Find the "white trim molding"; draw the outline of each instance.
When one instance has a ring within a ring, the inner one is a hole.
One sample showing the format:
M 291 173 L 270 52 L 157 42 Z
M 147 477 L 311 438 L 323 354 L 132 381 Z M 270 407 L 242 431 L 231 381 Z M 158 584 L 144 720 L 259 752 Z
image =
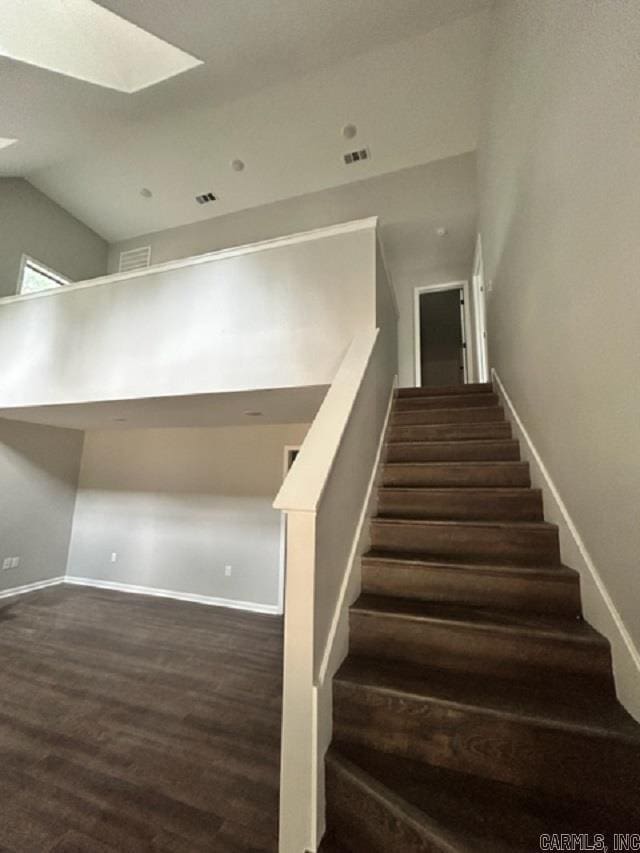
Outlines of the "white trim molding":
M 484 278 L 484 267 L 481 234 L 478 233 L 476 242 L 473 266 L 472 285 L 472 294 L 474 310 L 474 344 L 476 349 L 475 356 L 475 379 L 479 382 L 488 382 L 490 377 L 487 329 L 486 294 L 486 288 Z
M 35 582 L 7 589 L 0 590 L 0 599 L 8 598 L 25 594 L 50 587 L 56 586 L 64 583 L 65 578 L 62 576 Z
M 513 423 L 517 436 L 520 440 L 523 457 L 530 463 L 532 482 L 543 490 L 546 517 L 558 525 L 562 552 L 570 566 L 579 572 L 581 580 L 581 592 L 584 615 L 588 622 L 607 637 L 611 645 L 616 689 L 620 701 L 635 718 L 640 721 L 640 653 L 606 587 L 605 583 L 586 546 L 552 478 L 504 386 L 496 370 L 492 369 L 491 374 L 497 391 Z
M 96 588 L 132 594 L 138 594 L 171 599 L 186 602 L 253 612 L 271 615 L 278 615 L 278 605 L 269 605 L 252 602 L 213 597 L 170 590 L 100 580 L 73 576 L 68 576 L 63 579 L 65 583 L 70 585 Z
M 422 379 L 420 296 L 425 293 L 433 293 L 454 290 L 462 290 L 463 294 L 462 316 L 463 352 L 463 370 L 465 383 L 472 381 L 474 373 L 472 338 L 472 329 L 470 321 L 470 289 L 468 280 L 461 280 L 427 285 L 418 285 L 414 287 L 414 317 L 413 321 L 414 331 L 414 383 L 416 387 L 420 387 Z

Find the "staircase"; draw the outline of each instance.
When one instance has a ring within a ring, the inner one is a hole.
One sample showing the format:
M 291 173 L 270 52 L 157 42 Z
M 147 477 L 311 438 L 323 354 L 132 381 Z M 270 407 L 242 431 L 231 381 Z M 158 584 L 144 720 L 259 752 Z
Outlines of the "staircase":
M 640 728 L 615 699 L 609 643 L 582 620 L 578 574 L 561 564 L 557 528 L 544 521 L 541 492 L 530 487 L 529 471 L 490 384 L 399 391 L 389 429 L 377 516 L 371 522 L 371 549 L 362 561 L 362 593 L 350 612 L 350 653 L 334 680 L 334 740 L 326 760 L 327 834 L 321 850 L 336 853 L 413 853 L 428 851 L 539 851 L 541 833 L 640 833 Z

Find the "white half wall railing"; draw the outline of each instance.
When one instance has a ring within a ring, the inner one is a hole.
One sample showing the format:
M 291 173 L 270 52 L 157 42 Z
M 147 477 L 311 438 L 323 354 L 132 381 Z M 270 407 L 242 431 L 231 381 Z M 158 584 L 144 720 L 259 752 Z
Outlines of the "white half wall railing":
M 354 338 L 273 506 L 287 513 L 287 561 L 285 595 L 284 672 L 280 806 L 280 853 L 302 853 L 316 850 L 324 831 L 324 755 L 332 737 L 332 677 L 346 654 L 348 643 L 348 609 L 360 588 L 359 557 L 368 544 L 368 517 L 372 506 L 376 476 L 395 385 L 397 367 L 395 317 L 390 317 L 381 328 L 360 332 Z
M 39 293 L 0 298 L 0 409 L 9 408 L 330 384 L 354 334 L 376 326 L 376 218 L 371 218 L 175 261 L 124 274 L 116 274 Z

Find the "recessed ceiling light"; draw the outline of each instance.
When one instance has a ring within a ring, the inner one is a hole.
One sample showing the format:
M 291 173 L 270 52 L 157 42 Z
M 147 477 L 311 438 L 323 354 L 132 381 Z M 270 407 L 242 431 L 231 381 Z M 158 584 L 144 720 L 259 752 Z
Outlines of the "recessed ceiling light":
M 239 172 L 243 171 L 245 167 L 245 163 L 240 159 L 235 159 L 231 161 L 231 166 L 234 171 Z
M 0 137 L 0 150 L 8 147 L 12 145 L 17 142 L 17 139 L 9 138 L 4 138 Z
M 448 230 L 444 227 L 439 227 L 436 229 L 436 233 L 438 237 L 442 237 L 447 236 L 448 232 Z
M 152 191 L 148 188 L 145 187 L 140 190 L 140 195 L 146 199 L 150 199 L 153 195 Z
M 2 29 L 0 55 L 76 79 L 130 94 L 175 76 L 202 64 L 200 60 L 174 46 L 91 0 L 0 0 L 0 18 Z
M 263 415 L 263 412 L 251 410 L 248 410 L 243 412 L 244 415 L 250 417 L 258 417 Z
M 342 133 L 343 137 L 347 139 L 351 139 L 355 137 L 357 133 L 357 126 L 351 123 L 347 123 L 342 129 Z

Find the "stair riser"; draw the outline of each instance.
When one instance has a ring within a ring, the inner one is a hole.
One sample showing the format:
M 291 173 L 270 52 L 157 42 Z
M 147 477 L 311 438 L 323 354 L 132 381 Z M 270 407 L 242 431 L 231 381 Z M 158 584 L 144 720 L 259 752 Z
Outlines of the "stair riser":
M 388 462 L 425 462 L 448 461 L 516 461 L 520 459 L 519 443 L 514 440 L 501 441 L 479 442 L 470 441 L 442 443 L 422 443 L 392 444 L 388 446 L 386 457 Z
M 406 441 L 448 441 L 482 439 L 509 439 L 512 433 L 510 424 L 505 421 L 500 422 L 494 422 L 439 424 L 431 424 L 400 426 L 390 426 L 388 437 L 390 443 Z
M 443 767 L 554 794 L 607 803 L 614 808 L 637 806 L 637 792 L 640 788 L 640 751 L 626 743 L 550 726 L 523 717 L 519 719 L 501 717 L 461 706 L 448 705 L 416 697 L 371 689 L 337 681 L 334 685 L 334 731 L 336 741 L 364 746 Z
M 418 465 L 386 463 L 383 470 L 382 480 L 383 486 L 454 487 L 530 487 L 529 467 L 527 463 L 514 463 L 506 465 L 474 465 L 473 463 L 452 465 L 434 463 L 428 467 Z
M 453 520 L 502 520 L 541 521 L 543 517 L 541 492 L 534 490 L 522 489 L 521 493 L 489 494 L 483 491 L 468 489 L 453 492 L 445 490 L 422 491 L 417 489 L 400 491 L 380 488 L 378 502 L 378 514 L 385 517 L 415 518 Z
M 392 566 L 364 561 L 362 569 L 362 592 L 394 597 L 446 603 L 464 603 L 471 606 L 481 606 L 525 613 L 543 613 L 577 617 L 580 612 L 579 584 L 577 580 L 550 580 L 510 574 L 499 569 L 494 572 L 451 569 L 431 569 L 420 566 Z
M 531 529 L 512 527 L 473 526 L 430 523 L 401 524 L 391 521 L 381 522 L 373 520 L 371 524 L 371 543 L 374 550 L 399 553 L 427 553 L 431 555 L 476 560 L 500 560 L 522 565 L 558 564 L 560 559 L 557 529 L 550 527 Z
M 469 383 L 452 386 L 438 386 L 411 388 L 402 388 L 398 389 L 398 398 L 404 398 L 442 396 L 447 395 L 458 396 L 462 394 L 490 394 L 494 392 L 491 383 Z
M 387 800 L 364 785 L 343 769 L 328 760 L 326 769 L 327 823 L 349 853 L 361 853 L 366 850 L 372 853 L 440 853 L 446 849 L 431 839 Z
M 555 639 L 521 633 L 509 633 L 466 625 L 454 625 L 382 614 L 370 614 L 352 610 L 350 616 L 350 653 L 357 656 L 425 665 L 465 673 L 472 673 L 524 681 L 530 677 L 541 677 L 551 672 L 589 678 L 598 689 L 611 690 L 610 655 L 607 647 Z
M 470 407 L 487 407 L 499 405 L 497 395 L 490 393 L 488 394 L 475 394 L 436 396 L 410 397 L 397 397 L 394 407 L 395 412 L 433 409 L 446 409 Z
M 490 408 L 470 407 L 465 407 L 449 409 L 440 409 L 413 411 L 393 411 L 392 420 L 392 426 L 419 424 L 438 424 L 499 422 L 504 421 L 504 411 L 501 407 L 495 406 Z

